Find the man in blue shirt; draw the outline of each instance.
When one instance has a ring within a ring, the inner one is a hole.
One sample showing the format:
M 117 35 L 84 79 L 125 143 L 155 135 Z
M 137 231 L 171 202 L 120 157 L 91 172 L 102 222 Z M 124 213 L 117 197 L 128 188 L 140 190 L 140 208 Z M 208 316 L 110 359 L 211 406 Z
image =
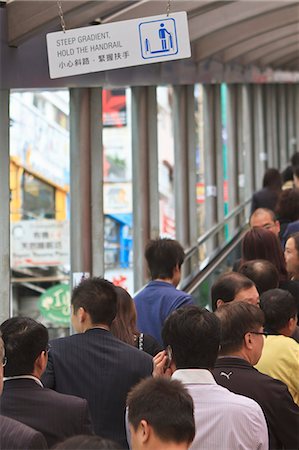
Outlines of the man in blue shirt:
M 194 304 L 192 297 L 184 292 L 176 289 L 181 277 L 181 267 L 185 257 L 184 250 L 178 241 L 165 238 L 159 238 L 148 242 L 145 251 L 145 257 L 148 265 L 152 280 L 146 285 L 144 289 L 137 294 L 134 299 L 137 312 L 137 325 L 139 330 L 156 338 L 162 344 L 161 330 L 165 320 L 170 314 L 174 310 L 186 305 Z

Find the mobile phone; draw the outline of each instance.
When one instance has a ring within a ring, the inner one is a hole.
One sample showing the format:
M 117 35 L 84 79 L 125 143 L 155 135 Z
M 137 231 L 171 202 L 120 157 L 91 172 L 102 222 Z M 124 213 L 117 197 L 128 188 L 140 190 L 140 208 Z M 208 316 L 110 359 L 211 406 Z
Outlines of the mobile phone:
M 165 366 L 165 370 L 169 368 L 171 364 L 172 360 L 172 350 L 170 345 L 168 345 L 165 350 L 167 358 L 167 360 Z

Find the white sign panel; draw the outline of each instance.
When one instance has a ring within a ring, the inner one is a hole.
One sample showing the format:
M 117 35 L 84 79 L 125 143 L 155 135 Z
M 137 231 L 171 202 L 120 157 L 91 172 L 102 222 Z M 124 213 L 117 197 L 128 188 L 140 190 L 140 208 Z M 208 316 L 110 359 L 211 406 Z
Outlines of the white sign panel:
M 69 221 L 43 220 L 26 220 L 12 223 L 11 228 L 11 264 L 13 268 L 47 266 L 55 266 L 69 264 L 70 251 L 69 248 Z
M 81 28 L 47 34 L 47 43 L 50 78 L 56 78 L 120 68 L 179 59 L 190 57 L 191 55 L 187 16 L 186 12 L 179 12 L 168 16 L 155 16 Z

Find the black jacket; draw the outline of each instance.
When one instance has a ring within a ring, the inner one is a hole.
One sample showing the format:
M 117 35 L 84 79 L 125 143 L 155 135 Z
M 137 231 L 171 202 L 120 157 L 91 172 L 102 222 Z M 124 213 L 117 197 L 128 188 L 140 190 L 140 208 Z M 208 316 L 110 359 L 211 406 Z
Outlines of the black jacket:
M 22 423 L 8 417 L 0 416 L 0 450 L 15 450 L 19 449 L 28 450 L 42 450 L 48 448 L 46 441 L 44 437 L 41 433 L 30 427 Z
M 4 382 L 4 387 L 2 395 L 0 399 L 0 406 L 1 414 L 10 417 L 23 423 L 42 433 L 46 440 L 49 448 L 60 441 L 68 437 L 78 434 L 92 434 L 92 429 L 87 402 L 81 398 L 59 394 L 50 389 L 44 388 L 39 385 L 32 379 L 12 379 Z
M 124 448 L 127 444 L 125 430 L 125 421 L 124 417 L 127 395 L 131 388 L 143 378 L 151 376 L 153 365 L 151 356 L 144 352 L 124 343 L 113 336 L 111 332 L 98 328 L 94 328 L 82 333 L 52 341 L 47 368 L 42 380 L 45 385 L 62 393 L 76 395 L 87 399 L 95 432 L 102 437 L 119 442 Z
M 253 399 L 260 405 L 263 411 L 267 422 L 269 433 L 269 448 L 273 450 L 280 449 L 290 450 L 299 449 L 299 408 L 294 402 L 290 394 L 286 385 L 280 381 L 261 373 L 253 367 L 246 361 L 240 358 L 230 357 L 218 358 L 212 372 L 215 378 L 217 383 L 237 394 L 243 395 Z

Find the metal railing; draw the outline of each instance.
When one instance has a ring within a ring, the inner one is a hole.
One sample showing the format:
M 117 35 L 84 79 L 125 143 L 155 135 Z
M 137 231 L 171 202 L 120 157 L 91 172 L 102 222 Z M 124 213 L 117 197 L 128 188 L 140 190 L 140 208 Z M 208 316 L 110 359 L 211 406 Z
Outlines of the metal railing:
M 203 281 L 232 250 L 240 241 L 248 225 L 248 215 L 246 210 L 252 200 L 249 198 L 226 215 L 221 223 L 216 224 L 202 235 L 198 239 L 196 245 L 186 250 L 185 255 L 186 255 L 182 273 L 182 278 L 179 288 L 191 292 L 199 283 Z M 227 230 L 227 236 L 224 235 Z M 203 253 L 204 257 L 200 254 Z

